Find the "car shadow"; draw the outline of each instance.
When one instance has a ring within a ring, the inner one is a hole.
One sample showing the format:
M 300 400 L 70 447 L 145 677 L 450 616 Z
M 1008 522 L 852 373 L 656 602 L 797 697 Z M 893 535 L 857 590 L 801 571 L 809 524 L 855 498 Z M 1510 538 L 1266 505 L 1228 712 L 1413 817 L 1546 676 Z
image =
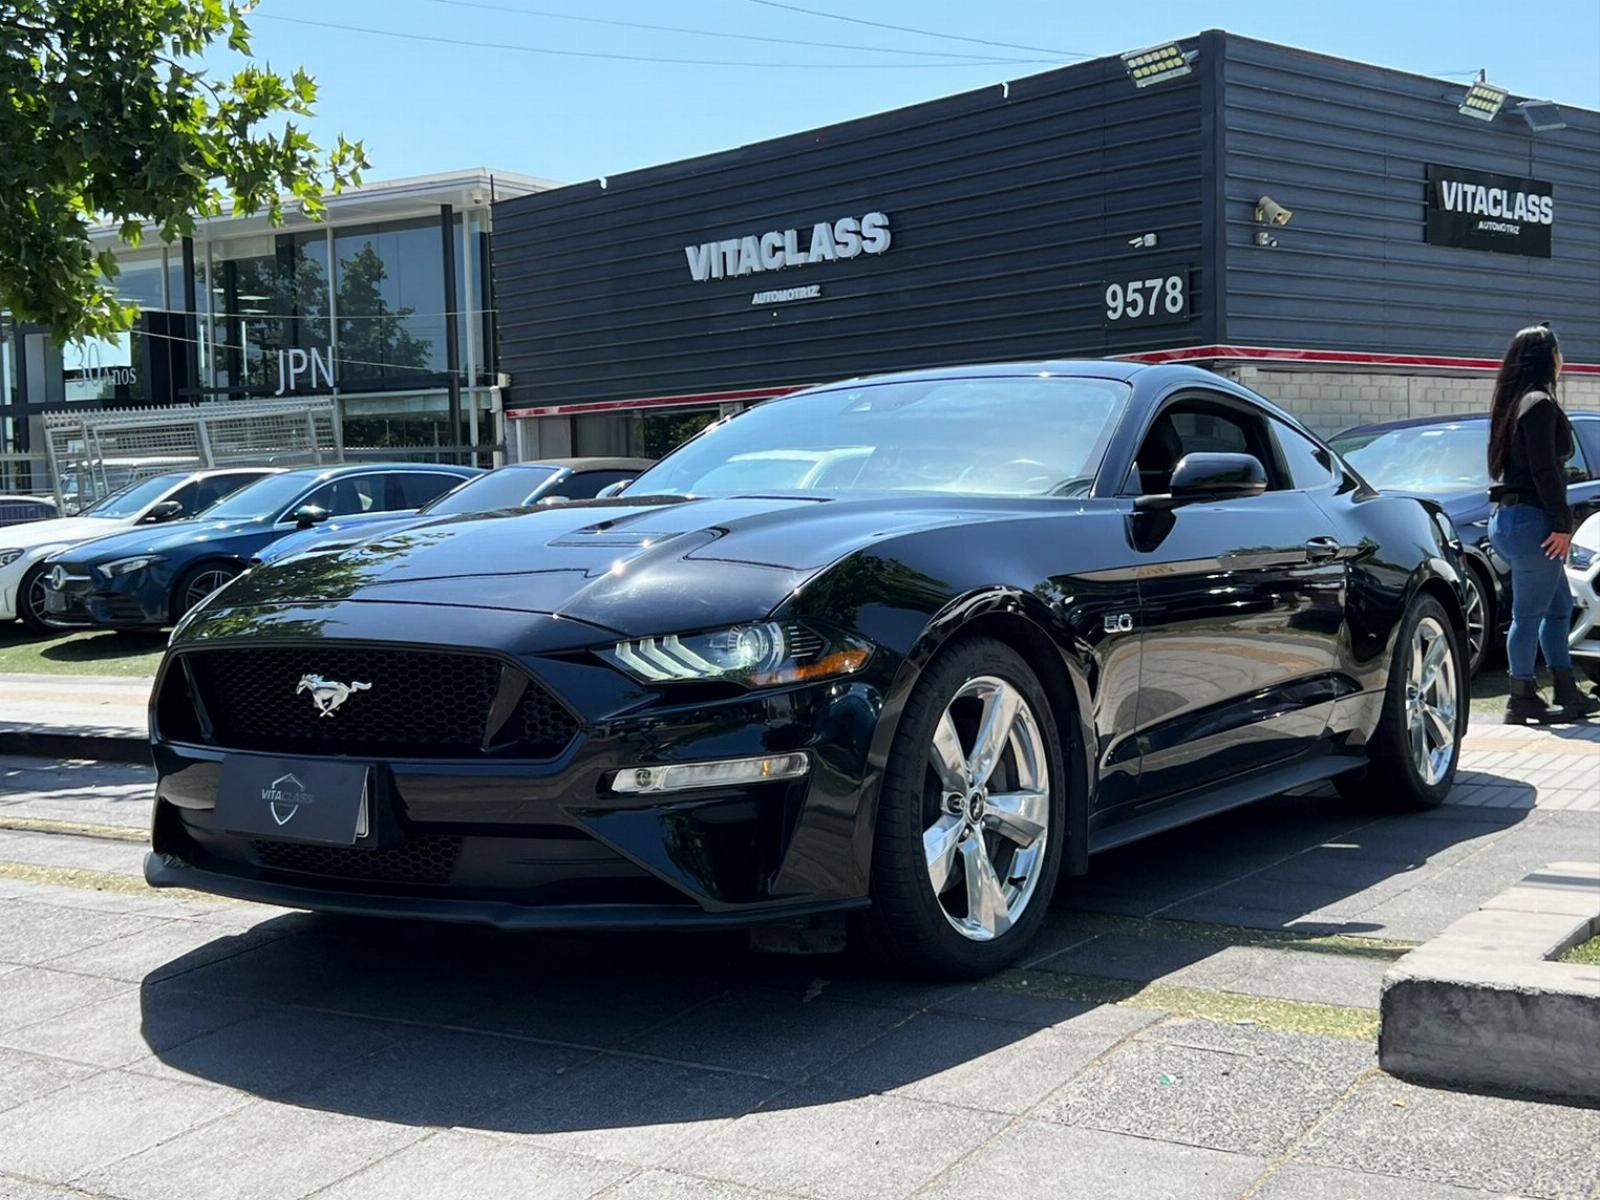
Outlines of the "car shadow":
M 902 979 L 857 956 L 786 957 L 753 953 L 731 935 L 519 935 L 478 928 L 290 913 L 217 937 L 150 972 L 141 984 L 142 1032 L 153 1053 L 148 1069 L 218 1084 L 273 1101 L 397 1123 L 544 1135 L 582 1151 L 586 1135 L 669 1140 L 687 1124 L 894 1091 L 970 1086 L 971 1072 L 1005 1071 L 1012 1055 L 1094 1056 L 1157 1015 L 1158 1004 L 1123 1004 L 1158 981 L 1339 1007 L 1341 987 L 1369 988 L 1405 944 L 1336 939 L 1425 936 L 1489 897 L 1437 884 L 1440 872 L 1489 846 L 1529 814 L 1525 807 L 1449 807 L 1419 815 L 1393 816 L 1322 793 L 1281 797 L 1095 857 L 1089 875 L 1064 882 L 1023 967 L 975 984 Z

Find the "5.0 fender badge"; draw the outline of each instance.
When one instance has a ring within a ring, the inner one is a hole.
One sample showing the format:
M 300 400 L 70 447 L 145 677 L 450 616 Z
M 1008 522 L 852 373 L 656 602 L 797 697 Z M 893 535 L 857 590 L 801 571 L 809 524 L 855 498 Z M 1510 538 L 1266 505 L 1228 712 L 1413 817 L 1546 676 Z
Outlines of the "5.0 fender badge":
M 326 680 L 318 674 L 306 674 L 301 677 L 296 688 L 296 694 L 309 691 L 320 717 L 330 717 L 356 692 L 370 690 L 371 683 L 353 681 L 349 684 Z

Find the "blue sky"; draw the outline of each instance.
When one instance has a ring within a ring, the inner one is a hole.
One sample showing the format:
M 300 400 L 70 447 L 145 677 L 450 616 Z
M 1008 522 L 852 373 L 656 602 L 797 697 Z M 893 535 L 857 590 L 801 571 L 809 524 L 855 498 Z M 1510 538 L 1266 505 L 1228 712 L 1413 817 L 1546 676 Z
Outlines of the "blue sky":
M 479 165 L 572 182 L 698 154 L 1012 79 L 1090 56 L 1120 52 L 1212 27 L 1411 71 L 1466 79 L 1479 67 L 1511 91 L 1600 108 L 1600 0 L 1550 0 L 1533 7 L 1486 0 L 1313 0 L 1306 2 L 1134 0 L 1116 5 L 1052 0 L 792 0 L 802 7 L 902 26 L 1042 48 L 1045 52 L 978 45 L 809 16 L 749 0 L 263 0 L 252 18 L 256 54 L 281 70 L 302 64 L 318 79 L 322 93 L 313 133 L 329 140 L 337 130 L 366 140 L 374 180 Z M 691 65 L 558 56 L 512 50 L 514 45 L 603 54 L 807 64 L 878 64 L 864 67 Z M 652 23 L 799 42 L 780 44 L 644 30 L 535 15 L 530 10 L 607 21 Z M 446 44 L 331 28 L 330 23 L 489 46 Z M 1000 63 L 924 57 L 935 52 L 1032 61 Z M 821 43 L 900 48 L 920 55 L 878 54 Z M 231 57 L 219 53 L 211 67 L 227 70 Z

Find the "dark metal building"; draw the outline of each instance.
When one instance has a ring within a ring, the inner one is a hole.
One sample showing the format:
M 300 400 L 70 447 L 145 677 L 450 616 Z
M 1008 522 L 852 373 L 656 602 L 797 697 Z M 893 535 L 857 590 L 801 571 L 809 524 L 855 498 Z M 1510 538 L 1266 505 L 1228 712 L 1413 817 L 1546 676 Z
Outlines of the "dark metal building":
M 1561 331 L 1572 368 L 1568 400 L 1600 408 L 1600 113 L 1540 104 L 1468 84 L 1410 75 L 1211 31 L 1139 57 L 1112 57 L 739 149 L 513 199 L 495 205 L 494 276 L 507 412 L 521 420 L 523 453 L 659 452 L 714 413 L 802 385 L 865 373 L 969 361 L 1105 355 L 1191 359 L 1247 380 L 1327 430 L 1362 420 L 1481 407 L 1491 365 L 1517 326 L 1548 319 Z

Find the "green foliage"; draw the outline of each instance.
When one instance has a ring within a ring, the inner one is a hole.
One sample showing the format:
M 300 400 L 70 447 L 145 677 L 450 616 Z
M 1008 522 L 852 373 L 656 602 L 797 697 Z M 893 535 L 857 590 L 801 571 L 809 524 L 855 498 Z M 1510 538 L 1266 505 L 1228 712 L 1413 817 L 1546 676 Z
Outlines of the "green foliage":
M 108 285 L 117 272 L 114 253 L 95 250 L 88 233 L 93 224 L 116 223 L 124 244 L 138 246 L 144 224 L 154 224 L 165 242 L 192 233 L 195 218 L 218 215 L 228 200 L 241 215 L 264 212 L 277 224 L 287 203 L 320 218 L 323 194 L 358 182 L 366 161 L 361 143 L 340 138 L 325 154 L 293 120 L 312 115 L 317 92 L 314 80 L 299 68 L 286 77 L 251 62 L 228 79 L 210 80 L 196 65 L 200 55 L 219 42 L 248 57 L 250 33 L 238 4 L 221 0 L 5 0 L 0 5 L 0 262 L 0 305 L 21 321 L 50 326 L 58 339 L 109 334 L 129 328 L 136 310 L 118 301 Z

